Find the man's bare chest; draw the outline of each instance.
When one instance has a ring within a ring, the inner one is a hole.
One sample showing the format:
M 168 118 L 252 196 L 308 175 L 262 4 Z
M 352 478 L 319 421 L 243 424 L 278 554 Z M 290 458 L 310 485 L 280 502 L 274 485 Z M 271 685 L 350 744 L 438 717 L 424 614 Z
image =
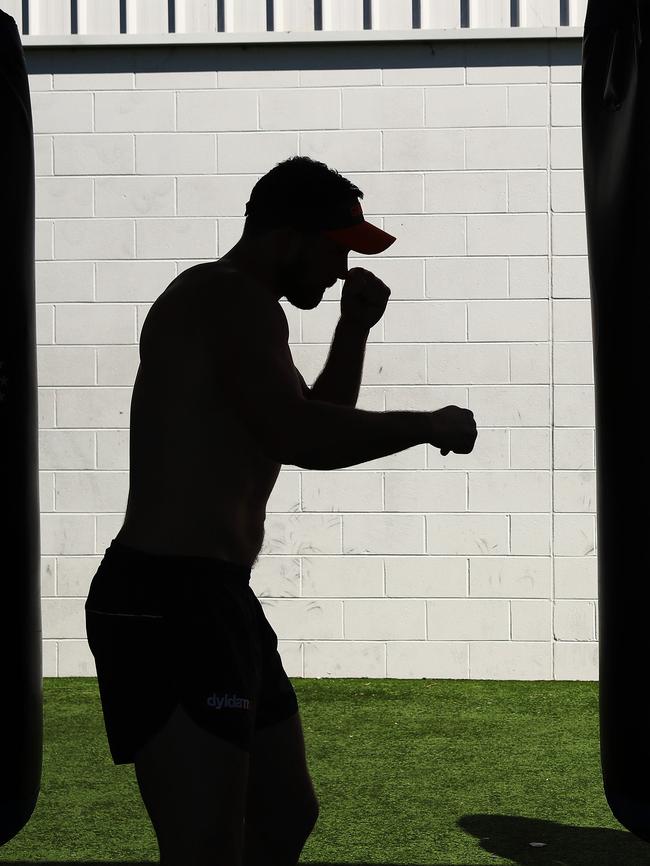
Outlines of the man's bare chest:
M 219 382 L 220 376 L 205 340 L 198 336 L 190 296 L 186 299 L 179 293 L 159 298 L 143 327 L 140 350 L 141 362 L 133 393 L 131 416 L 131 434 L 140 459 L 164 466 L 170 479 L 191 477 L 194 487 L 207 486 L 214 490 L 238 486 L 249 495 L 267 495 L 275 482 L 281 465 L 266 457 L 227 401 Z M 213 324 L 214 339 L 219 339 L 219 322 Z

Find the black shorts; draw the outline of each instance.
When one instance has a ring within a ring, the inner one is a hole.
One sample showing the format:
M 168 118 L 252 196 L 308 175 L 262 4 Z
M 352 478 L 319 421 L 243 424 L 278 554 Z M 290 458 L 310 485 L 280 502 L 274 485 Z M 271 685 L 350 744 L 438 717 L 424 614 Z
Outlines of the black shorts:
M 294 715 L 298 710 L 297 698 L 277 650 L 278 638 L 264 614 L 262 606 L 250 586 L 250 570 L 241 565 L 214 558 L 148 554 L 112 541 L 92 581 L 85 607 L 87 639 L 96 664 L 99 689 L 109 747 L 115 764 L 133 763 L 135 752 L 161 728 L 179 702 L 196 724 L 250 752 L 255 731 Z

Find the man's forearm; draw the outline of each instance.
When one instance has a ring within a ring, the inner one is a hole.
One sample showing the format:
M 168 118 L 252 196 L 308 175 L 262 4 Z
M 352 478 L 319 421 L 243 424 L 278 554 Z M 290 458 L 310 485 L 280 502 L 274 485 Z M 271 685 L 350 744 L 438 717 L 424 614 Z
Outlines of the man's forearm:
M 362 376 L 366 342 L 368 337 L 369 331 L 347 323 L 342 317 L 337 324 L 327 360 L 323 369 L 312 386 L 311 395 L 313 399 L 355 408 L 358 398 Z

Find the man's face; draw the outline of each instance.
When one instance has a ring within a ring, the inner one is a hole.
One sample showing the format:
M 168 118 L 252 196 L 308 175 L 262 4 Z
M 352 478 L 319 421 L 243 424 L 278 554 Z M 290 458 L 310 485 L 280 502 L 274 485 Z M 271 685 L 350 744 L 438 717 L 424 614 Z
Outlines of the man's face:
M 314 236 L 302 237 L 296 233 L 291 236 L 280 258 L 277 276 L 280 282 L 282 293 L 291 304 L 301 309 L 313 309 L 320 303 L 327 289 L 335 284 L 338 279 L 345 279 L 348 269 L 347 259 L 350 249 L 339 244 L 322 232 Z

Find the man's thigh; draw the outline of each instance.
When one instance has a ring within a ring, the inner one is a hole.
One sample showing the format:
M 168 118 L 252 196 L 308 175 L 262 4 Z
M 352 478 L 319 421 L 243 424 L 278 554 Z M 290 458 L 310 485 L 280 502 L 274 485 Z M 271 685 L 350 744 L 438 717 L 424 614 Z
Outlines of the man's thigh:
M 202 728 L 187 713 L 181 705 L 177 706 L 160 730 L 136 751 L 134 758 L 135 773 L 142 797 L 158 840 L 162 862 L 171 857 L 178 863 L 177 854 L 184 851 L 188 862 L 196 862 L 191 855 L 209 856 L 215 864 L 218 857 L 229 856 L 229 862 L 240 862 L 243 851 L 245 804 L 249 757 L 246 750 Z
M 271 833 L 298 832 L 317 821 L 319 805 L 307 764 L 304 737 L 300 713 L 296 713 L 290 717 L 255 732 L 250 753 L 246 810 L 246 823 L 248 828 L 267 828 Z

